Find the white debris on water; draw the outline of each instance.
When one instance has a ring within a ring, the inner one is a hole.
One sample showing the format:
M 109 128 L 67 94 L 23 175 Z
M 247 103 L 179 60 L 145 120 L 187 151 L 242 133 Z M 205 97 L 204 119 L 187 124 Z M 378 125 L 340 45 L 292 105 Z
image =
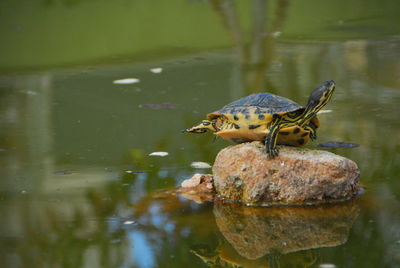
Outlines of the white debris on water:
M 130 84 L 139 83 L 140 81 L 140 79 L 136 78 L 125 78 L 123 79 L 118 79 L 113 81 L 114 84 Z
M 204 162 L 192 162 L 190 166 L 193 168 L 200 169 L 205 169 L 213 167 L 208 163 Z
M 24 90 L 26 91 L 21 91 L 24 93 L 31 96 L 35 96 L 39 94 L 35 91 L 31 90 Z
M 167 152 L 153 152 L 148 155 L 150 156 L 158 156 L 163 157 L 169 155 L 169 153 Z
M 282 32 L 277 31 L 275 32 L 269 32 L 259 34 L 262 36 L 270 36 L 276 38 L 282 35 Z
M 319 268 L 336 268 L 338 267 L 334 264 L 328 263 L 324 263 L 326 264 L 321 264 L 320 263 Z
M 157 74 L 162 72 L 164 70 L 160 67 L 156 67 L 158 68 L 152 68 L 151 67 L 150 72 Z
M 135 221 L 128 220 L 124 222 L 125 225 L 129 225 L 135 223 Z
M 270 35 L 273 37 L 278 37 L 282 35 L 282 32 L 278 31 L 274 32 Z
M 321 110 L 316 114 L 321 114 L 330 113 L 334 111 L 332 110 Z

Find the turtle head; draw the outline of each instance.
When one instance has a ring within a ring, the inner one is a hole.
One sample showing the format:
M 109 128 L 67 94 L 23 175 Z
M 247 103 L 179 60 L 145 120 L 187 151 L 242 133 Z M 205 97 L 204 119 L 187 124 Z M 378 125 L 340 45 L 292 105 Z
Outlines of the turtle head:
M 313 90 L 308 99 L 308 100 L 301 122 L 300 120 L 300 125 L 303 125 L 313 118 L 317 113 L 317 112 L 321 110 L 323 106 L 325 106 L 330 99 L 334 91 L 335 87 L 335 82 L 332 80 L 330 80 L 325 82 L 325 83 Z
M 213 121 L 205 120 L 204 119 L 201 123 L 192 127 L 182 130 L 182 133 L 204 133 L 208 130 L 217 131 L 217 130 Z

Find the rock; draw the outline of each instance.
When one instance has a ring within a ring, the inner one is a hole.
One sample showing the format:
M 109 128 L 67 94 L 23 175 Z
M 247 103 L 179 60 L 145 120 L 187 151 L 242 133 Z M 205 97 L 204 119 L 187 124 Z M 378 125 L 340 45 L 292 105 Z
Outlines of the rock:
M 213 175 L 211 174 L 201 174 L 197 173 L 192 176 L 192 178 L 184 180 L 181 184 L 182 189 L 183 188 L 192 188 L 188 190 L 201 190 L 202 192 L 207 191 L 212 191 L 214 190 L 213 181 Z M 192 189 L 195 188 L 197 189 Z
M 214 194 L 213 175 L 209 174 L 202 174 L 196 173 L 198 174 L 194 174 L 192 178 L 185 180 L 181 183 L 181 187 L 179 187 L 176 191 L 185 197 L 193 200 L 195 199 L 196 203 L 200 198 L 203 202 L 205 200 L 203 199 L 212 200 L 211 196 L 208 194 Z M 207 194 L 205 199 L 203 195 L 203 194 Z M 200 197 L 196 197 L 197 194 Z
M 181 187 L 186 188 L 190 188 L 195 187 L 199 185 L 201 181 L 201 177 L 205 175 L 202 174 L 194 174 L 192 178 L 184 180 L 181 184 Z
M 230 200 L 239 201 L 249 205 L 296 204 L 311 204 L 326 203 L 350 199 L 360 191 L 359 178 L 360 173 L 358 167 L 353 161 L 326 151 L 313 150 L 284 146 L 280 146 L 280 152 L 278 157 L 269 159 L 265 153 L 263 144 L 259 142 L 251 142 L 227 147 L 220 151 L 213 166 L 214 186 L 219 197 Z
M 209 174 L 194 174 L 193 177 L 182 182 L 180 187 L 175 191 L 181 194 L 184 198 L 190 199 L 198 203 L 200 203 L 213 200 L 214 196 L 213 175 Z

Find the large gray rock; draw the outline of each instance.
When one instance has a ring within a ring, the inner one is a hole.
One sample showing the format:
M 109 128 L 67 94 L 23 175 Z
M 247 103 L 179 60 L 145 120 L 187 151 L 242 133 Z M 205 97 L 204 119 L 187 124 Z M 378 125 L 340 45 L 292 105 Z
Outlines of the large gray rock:
M 213 166 L 214 186 L 217 193 L 220 197 L 231 200 L 239 201 L 248 205 L 296 204 L 319 203 L 325 203 L 350 199 L 360 191 L 359 178 L 360 173 L 358 167 L 353 161 L 329 152 L 284 146 L 280 146 L 280 152 L 278 157 L 269 160 L 264 150 L 264 146 L 259 142 L 252 142 L 227 147 L 220 151 Z

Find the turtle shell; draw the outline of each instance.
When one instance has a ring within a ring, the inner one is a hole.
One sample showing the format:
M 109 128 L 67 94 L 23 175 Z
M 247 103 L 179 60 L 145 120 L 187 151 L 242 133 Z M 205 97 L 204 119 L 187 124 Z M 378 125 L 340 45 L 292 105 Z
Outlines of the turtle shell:
M 281 114 L 296 111 L 304 108 L 304 107 L 293 101 L 289 99 L 269 93 L 259 93 L 247 96 L 231 103 L 216 111 L 207 115 L 209 120 L 215 119 L 223 114 L 228 115 L 243 114 L 249 119 L 251 115 L 266 115 Z

